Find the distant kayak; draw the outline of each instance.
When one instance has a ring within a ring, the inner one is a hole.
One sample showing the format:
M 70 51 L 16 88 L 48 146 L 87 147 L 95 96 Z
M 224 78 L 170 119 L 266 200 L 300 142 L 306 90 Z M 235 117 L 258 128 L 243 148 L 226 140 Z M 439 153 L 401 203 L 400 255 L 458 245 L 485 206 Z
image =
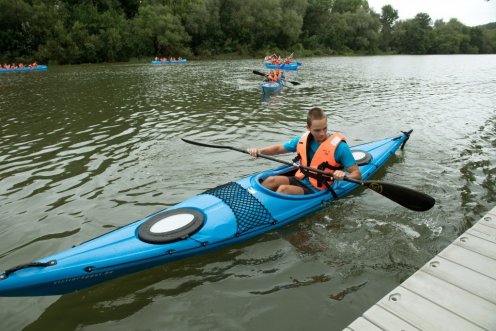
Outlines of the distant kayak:
M 48 69 L 47 65 L 39 65 L 35 67 L 25 67 L 21 68 L 9 69 L 0 68 L 0 73 L 13 72 L 21 72 L 40 71 L 45 71 Z
M 274 192 L 264 187 L 261 182 L 268 177 L 276 175 L 291 176 L 296 170 L 296 166 L 284 166 L 256 173 L 211 189 L 115 230 L 47 257 L 39 258 L 40 252 L 32 251 L 34 261 L 11 268 L 0 274 L 0 296 L 31 296 L 64 294 L 158 265 L 231 246 L 281 227 L 333 204 L 336 199 L 346 196 L 361 186 L 353 182 L 337 181 L 332 184 L 333 191 L 325 190 L 306 195 L 287 195 Z M 363 180 L 367 180 L 390 159 L 397 149 L 403 148 L 412 131 L 352 147 L 353 154 L 360 168 Z M 418 202 L 418 193 L 400 199 L 412 209 Z M 380 194 L 386 187 L 384 182 L 369 181 L 375 185 L 372 189 Z M 389 184 L 389 189 L 395 191 L 394 197 L 405 195 L 404 188 Z M 428 209 L 433 206 L 422 201 L 417 211 Z M 105 215 L 101 215 L 100 222 L 105 222 Z M 354 208 L 360 208 L 356 202 Z M 363 185 L 368 183 L 356 181 Z M 197 149 L 190 152 L 198 153 Z
M 272 69 L 279 68 L 282 70 L 296 70 L 303 64 L 300 62 L 293 62 L 289 64 L 273 64 L 268 62 L 264 62 L 265 66 L 267 69 Z
M 261 86 L 262 92 L 264 94 L 272 94 L 280 92 L 285 85 L 285 81 L 281 81 L 281 83 L 277 82 L 263 82 Z
M 186 58 L 181 60 L 171 61 L 154 61 L 156 60 L 151 61 L 152 64 L 157 65 L 177 64 L 182 64 L 187 62 Z

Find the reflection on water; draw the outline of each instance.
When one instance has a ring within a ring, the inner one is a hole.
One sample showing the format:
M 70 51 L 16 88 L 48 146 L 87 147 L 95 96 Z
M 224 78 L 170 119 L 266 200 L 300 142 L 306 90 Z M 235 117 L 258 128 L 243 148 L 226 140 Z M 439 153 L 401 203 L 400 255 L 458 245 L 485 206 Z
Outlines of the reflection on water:
M 361 190 L 331 207 L 267 235 L 229 249 L 151 269 L 69 295 L 50 298 L 0 299 L 2 330 L 39 329 L 69 330 L 142 329 L 198 330 L 295 329 L 341 329 L 456 238 L 495 204 L 495 147 L 496 56 L 379 56 L 301 59 L 304 65 L 298 72 L 287 72 L 287 79 L 302 83 L 296 86 L 289 84 L 280 94 L 264 97 L 260 88 L 261 77 L 251 72 L 262 68 L 259 60 L 191 62 L 183 66 L 113 65 L 54 66 L 45 72 L 1 76 L 0 120 L 0 270 L 31 261 L 82 242 L 216 186 L 277 164 L 230 151 L 193 147 L 182 142 L 180 137 L 241 147 L 262 146 L 284 141 L 304 131 L 306 111 L 316 105 L 329 111 L 329 127 L 344 133 L 351 145 L 412 129 L 413 133 L 404 151 L 399 152 L 375 177 L 425 192 L 435 197 L 438 204 L 425 214 L 409 211 L 370 190 Z

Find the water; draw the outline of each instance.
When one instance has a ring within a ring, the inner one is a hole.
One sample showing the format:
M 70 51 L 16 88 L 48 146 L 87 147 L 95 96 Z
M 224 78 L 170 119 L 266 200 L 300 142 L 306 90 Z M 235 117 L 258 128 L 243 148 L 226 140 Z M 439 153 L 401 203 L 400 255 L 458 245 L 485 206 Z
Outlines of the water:
M 375 178 L 424 191 L 437 199 L 436 207 L 425 213 L 412 212 L 371 191 L 364 190 L 298 222 L 242 244 L 199 257 L 164 265 L 65 296 L 22 298 L 0 298 L 0 330 L 236 330 L 293 330 L 312 329 L 341 330 L 456 238 L 495 205 L 496 147 L 496 55 L 482 56 L 410 56 L 344 57 L 299 59 L 305 64 L 298 73 L 288 72 L 289 80 L 301 82 L 299 86 L 290 85 L 279 95 L 262 98 L 259 87 L 260 77 L 251 72 L 261 69 L 261 60 L 195 62 L 174 66 L 131 65 L 127 64 L 50 67 L 47 72 L 3 74 L 0 78 L 0 270 L 37 259 L 82 242 L 177 203 L 190 196 L 251 173 L 279 165 L 266 160 L 253 160 L 243 154 L 225 150 L 204 149 L 181 142 L 180 136 L 241 147 L 270 145 L 284 141 L 304 130 L 306 111 L 315 105 L 324 108 L 330 116 L 329 128 L 343 131 L 351 145 L 395 134 L 402 130 L 415 129 L 403 152 L 399 152 Z

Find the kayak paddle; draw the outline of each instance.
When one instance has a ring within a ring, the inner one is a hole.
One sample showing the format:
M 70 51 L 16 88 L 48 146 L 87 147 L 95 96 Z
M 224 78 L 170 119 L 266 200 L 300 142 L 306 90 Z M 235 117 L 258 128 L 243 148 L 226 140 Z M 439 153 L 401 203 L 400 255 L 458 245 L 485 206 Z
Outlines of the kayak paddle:
M 259 71 L 255 70 L 253 70 L 253 72 L 254 74 L 266 77 L 269 76 Z M 286 80 L 287 81 L 294 85 L 300 85 L 300 83 L 299 82 Z
M 415 211 L 426 211 L 430 209 L 434 206 L 435 202 L 434 198 L 426 194 L 409 188 L 394 184 L 381 181 L 367 180 L 363 181 L 345 177 L 343 181 L 351 182 L 370 189 L 399 204 L 402 206 Z M 295 166 L 312 172 L 321 174 L 329 177 L 333 177 L 332 173 L 327 172 L 314 168 L 286 161 L 268 155 L 258 154 L 259 157 L 263 158 L 288 165 Z M 247 150 L 229 146 L 210 144 L 193 141 L 185 138 L 180 138 L 185 142 L 191 144 L 205 147 L 234 150 L 242 153 L 249 154 Z

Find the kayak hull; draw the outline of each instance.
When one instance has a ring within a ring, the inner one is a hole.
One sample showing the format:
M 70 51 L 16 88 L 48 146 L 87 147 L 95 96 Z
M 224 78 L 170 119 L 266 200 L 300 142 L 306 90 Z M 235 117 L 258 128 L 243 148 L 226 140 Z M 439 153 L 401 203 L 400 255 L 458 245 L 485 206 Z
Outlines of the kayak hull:
M 35 67 L 28 67 L 12 69 L 0 69 L 0 73 L 13 72 L 24 72 L 41 71 L 45 71 L 48 69 L 47 65 L 39 65 Z
M 187 63 L 187 61 L 186 59 L 181 59 L 183 60 L 169 61 L 157 61 L 153 60 L 152 59 L 151 64 L 158 65 L 178 64 L 182 64 Z
M 263 82 L 261 85 L 262 93 L 265 94 L 273 94 L 281 92 L 284 86 L 284 83 L 274 82 Z
M 302 64 L 299 62 L 295 62 L 288 64 L 280 64 L 282 65 L 276 64 L 272 64 L 268 62 L 265 62 L 265 68 L 270 69 L 280 68 L 282 70 L 298 70 L 298 69 Z
M 304 216 L 331 205 L 335 199 L 327 189 L 313 194 L 294 196 L 281 194 L 268 190 L 259 183 L 270 175 L 288 175 L 295 172 L 296 168 L 291 166 L 283 166 L 278 168 L 257 173 L 217 187 L 187 199 L 182 202 L 118 229 L 86 242 L 35 262 L 44 266 L 21 266 L 10 269 L 0 275 L 0 296 L 25 296 L 58 295 L 76 291 L 121 276 L 162 264 L 230 246 L 286 225 Z M 366 152 L 369 156 L 368 163 L 360 166 L 364 180 L 371 177 L 395 152 L 408 138 L 408 134 L 404 134 L 353 147 L 352 149 Z M 337 180 L 332 186 L 338 197 L 346 196 L 359 186 L 356 184 Z M 171 236 L 161 237 L 163 228 L 170 227 L 174 222 L 179 228 L 178 233 L 194 224 L 187 234 L 181 233 L 175 238 Z M 181 222 L 194 219 L 184 226 Z

